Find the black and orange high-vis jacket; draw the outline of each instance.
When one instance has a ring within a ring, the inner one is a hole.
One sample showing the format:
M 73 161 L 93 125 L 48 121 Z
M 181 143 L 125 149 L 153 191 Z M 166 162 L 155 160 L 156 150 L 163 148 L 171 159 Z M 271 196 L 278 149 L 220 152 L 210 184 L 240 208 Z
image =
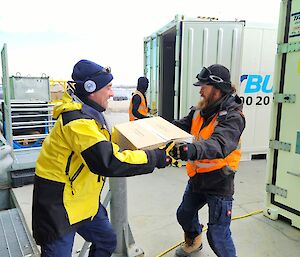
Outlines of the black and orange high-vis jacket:
M 140 91 L 136 90 L 133 95 L 131 99 L 128 111 L 129 113 L 129 121 L 133 121 L 139 119 L 139 118 L 134 115 L 133 110 L 133 105 L 132 101 L 134 96 L 137 95 L 140 97 L 141 101 L 139 106 L 137 110 L 137 112 L 143 116 L 147 116 L 149 111 L 148 107 L 147 106 L 147 102 L 145 97 Z
M 90 220 L 96 215 L 99 208 L 101 191 L 104 185 L 105 177 L 124 177 L 150 173 L 154 170 L 156 163 L 156 157 L 153 151 L 132 150 L 127 150 L 121 151 L 118 146 L 110 141 L 110 134 L 106 128 L 93 114 L 83 110 L 84 104 L 74 102 L 71 96 L 66 93 L 63 97 L 63 104 L 55 107 L 53 115 L 57 121 L 51 131 L 42 144 L 42 148 L 36 163 L 36 173 L 34 185 L 32 221 L 33 234 L 37 243 L 40 244 L 54 240 L 70 231 L 72 227 L 85 221 Z
M 193 108 L 187 116 L 180 120 L 172 121 L 175 125 L 194 135 L 194 144 L 196 148 L 196 155 L 193 159 L 188 161 L 186 167 L 187 173 L 191 180 L 193 185 L 194 192 L 203 192 L 224 195 L 233 195 L 234 191 L 234 183 L 233 185 L 234 174 L 237 170 L 241 157 L 240 138 L 245 127 L 245 119 L 242 110 L 242 102 L 238 96 L 230 96 L 225 99 L 218 109 L 207 117 L 203 117 L 200 110 Z

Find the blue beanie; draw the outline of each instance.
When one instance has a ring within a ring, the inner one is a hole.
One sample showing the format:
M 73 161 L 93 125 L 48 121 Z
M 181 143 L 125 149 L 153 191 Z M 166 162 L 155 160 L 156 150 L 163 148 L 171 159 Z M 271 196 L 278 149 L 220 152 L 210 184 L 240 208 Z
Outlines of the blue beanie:
M 84 97 L 94 92 L 99 90 L 104 87 L 112 81 L 113 77 L 109 70 L 91 61 L 87 60 L 81 60 L 76 63 L 73 69 L 72 78 L 76 84 L 75 85 L 75 94 L 79 97 Z

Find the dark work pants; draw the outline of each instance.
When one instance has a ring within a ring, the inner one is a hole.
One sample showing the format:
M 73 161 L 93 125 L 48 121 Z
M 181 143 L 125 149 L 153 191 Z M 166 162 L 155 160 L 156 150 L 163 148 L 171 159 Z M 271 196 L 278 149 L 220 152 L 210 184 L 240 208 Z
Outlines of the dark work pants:
M 191 181 L 189 181 L 184 194 L 183 199 L 177 211 L 177 219 L 187 236 L 193 238 L 202 232 L 202 228 L 199 222 L 198 215 L 198 211 L 206 204 L 208 204 L 209 212 L 209 218 L 207 236 L 208 241 L 212 249 L 218 257 L 236 257 L 236 250 L 231 236 L 230 225 L 231 221 L 232 201 L 233 200 L 231 196 L 220 196 L 193 192 Z
M 47 244 L 41 246 L 42 257 L 71 257 L 74 238 L 76 232 L 80 235 L 87 241 L 92 243 L 89 253 L 88 257 L 110 257 L 114 251 L 116 247 L 116 236 L 110 223 L 108 218 L 106 209 L 101 205 L 97 214 L 92 221 L 85 223 L 77 229 L 56 240 Z

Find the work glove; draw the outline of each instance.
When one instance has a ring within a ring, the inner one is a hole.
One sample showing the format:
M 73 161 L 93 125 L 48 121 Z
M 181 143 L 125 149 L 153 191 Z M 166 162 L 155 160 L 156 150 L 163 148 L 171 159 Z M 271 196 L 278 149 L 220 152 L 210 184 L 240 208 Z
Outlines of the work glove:
M 151 116 L 155 116 L 157 113 L 157 109 L 151 109 L 149 112 Z
M 196 148 L 194 144 L 184 143 L 177 143 L 169 153 L 173 158 L 177 160 L 179 159 L 185 161 L 190 160 L 194 160 L 196 156 Z
M 164 168 L 172 164 L 172 161 L 170 156 L 167 156 L 166 150 L 168 147 L 172 142 L 171 142 L 166 145 L 166 146 L 162 148 L 154 149 L 154 151 L 156 155 L 156 161 L 157 159 L 156 167 L 159 168 Z

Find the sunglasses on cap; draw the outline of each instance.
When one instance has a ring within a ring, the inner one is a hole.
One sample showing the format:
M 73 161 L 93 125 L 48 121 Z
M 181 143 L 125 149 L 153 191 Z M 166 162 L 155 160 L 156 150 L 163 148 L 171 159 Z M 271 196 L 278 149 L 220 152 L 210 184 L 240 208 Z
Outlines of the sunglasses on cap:
M 108 73 L 107 74 L 111 73 L 111 67 L 104 67 L 106 68 L 102 67 L 103 68 L 99 71 L 98 71 L 95 73 L 91 75 L 90 74 L 90 78 L 92 78 L 104 73 Z
M 232 84 L 229 82 L 227 82 L 223 80 L 223 79 L 218 76 L 212 74 L 210 70 L 205 67 L 203 67 L 199 74 L 197 74 L 196 78 L 199 80 L 193 85 L 198 86 L 209 83 L 216 84 L 220 83 L 227 84 Z

